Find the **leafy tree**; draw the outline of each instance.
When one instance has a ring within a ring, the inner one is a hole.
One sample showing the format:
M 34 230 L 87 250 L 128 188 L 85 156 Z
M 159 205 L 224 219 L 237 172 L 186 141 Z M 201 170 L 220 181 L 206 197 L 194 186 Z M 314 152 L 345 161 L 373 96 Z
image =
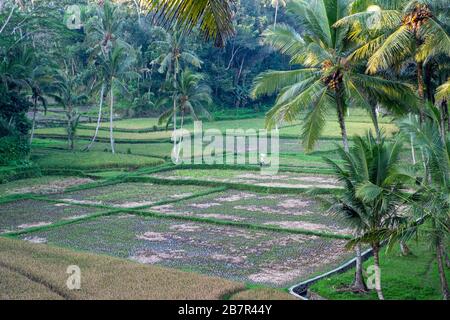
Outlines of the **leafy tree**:
M 68 145 L 70 150 L 74 150 L 74 144 L 76 135 L 76 131 L 79 121 L 80 115 L 76 107 L 87 98 L 86 95 L 79 92 L 79 86 L 78 82 L 79 80 L 77 76 L 64 71 L 59 71 L 54 77 L 53 88 L 55 92 L 48 95 L 52 97 L 62 105 L 65 111 L 67 120 L 67 124 L 66 128 L 68 136 Z
M 379 299 L 384 299 L 381 284 L 381 276 L 379 266 L 379 254 L 381 243 L 391 231 L 404 221 L 401 210 L 401 206 L 405 201 L 405 187 L 403 183 L 405 179 L 399 167 L 402 144 L 400 139 L 393 142 L 388 142 L 383 138 L 378 141 L 370 134 L 365 138 L 357 137 L 353 146 L 348 152 L 341 147 L 337 151 L 343 163 L 339 164 L 331 159 L 326 160 L 333 168 L 337 177 L 345 186 L 343 195 L 333 198 L 331 210 L 343 216 L 355 231 L 355 237 L 349 243 L 350 247 L 358 244 L 367 243 L 373 248 L 376 282 L 376 289 Z
M 337 22 L 335 26 L 353 25 L 353 37 L 360 40 L 360 46 L 353 55 L 359 58 L 368 58 L 367 71 L 372 74 L 400 64 L 409 58 L 413 58 L 416 64 L 416 71 L 418 94 L 421 99 L 425 99 L 424 63 L 431 57 L 442 53 L 450 56 L 450 38 L 445 25 L 445 17 L 449 9 L 448 0 L 400 0 L 388 1 L 382 0 L 368 1 L 364 0 L 353 3 L 355 13 L 341 19 Z M 420 111 L 421 120 L 424 121 L 424 112 L 422 107 Z
M 293 1 L 288 4 L 288 11 L 294 15 L 304 31 L 301 35 L 288 25 L 280 24 L 267 30 L 263 35 L 263 41 L 285 54 L 291 57 L 291 65 L 302 64 L 302 68 L 283 71 L 269 71 L 262 74 L 255 79 L 255 84 L 252 93 L 254 97 L 280 92 L 274 106 L 267 115 L 267 126 L 271 127 L 283 121 L 294 121 L 304 109 L 306 114 L 301 135 L 306 150 L 311 150 L 320 136 L 325 124 L 325 116 L 330 108 L 336 109 L 344 146 L 347 151 L 349 146 L 345 121 L 345 110 L 349 107 L 364 107 L 369 111 L 376 124 L 376 115 L 375 108 L 377 103 L 381 104 L 390 108 L 406 109 L 413 105 L 415 100 L 411 89 L 403 83 L 364 74 L 359 63 L 348 58 L 353 46 L 347 39 L 349 29 L 345 27 L 337 28 L 332 27 L 339 19 L 345 16 L 348 10 L 346 1 L 337 0 L 329 1 L 318 0 L 314 6 L 302 1 Z
M 444 136 L 440 130 L 439 111 L 433 107 L 428 113 L 425 121 L 421 122 L 413 118 L 400 121 L 399 125 L 403 133 L 414 136 L 416 142 L 420 147 L 424 154 L 425 175 L 415 197 L 415 203 L 409 207 L 415 218 L 422 222 L 421 224 L 413 223 L 401 229 L 400 235 L 410 235 L 412 230 L 417 229 L 422 230 L 428 237 L 430 245 L 435 249 L 443 297 L 446 301 L 450 297 L 447 279 L 445 274 L 444 259 L 446 255 L 446 250 L 449 239 L 450 217 L 450 204 L 449 200 L 450 190 L 450 135 L 444 131 Z M 416 179 L 415 174 L 411 173 L 411 179 Z

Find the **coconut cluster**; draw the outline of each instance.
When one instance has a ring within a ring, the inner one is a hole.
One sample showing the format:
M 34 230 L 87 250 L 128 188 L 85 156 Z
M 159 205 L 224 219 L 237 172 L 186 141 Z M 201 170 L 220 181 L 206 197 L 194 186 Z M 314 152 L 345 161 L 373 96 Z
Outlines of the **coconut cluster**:
M 421 26 L 425 23 L 431 18 L 433 17 L 432 13 L 430 9 L 427 5 L 421 4 L 417 4 L 412 12 L 404 17 L 402 23 L 407 26 L 412 30 L 415 31 L 419 30 Z

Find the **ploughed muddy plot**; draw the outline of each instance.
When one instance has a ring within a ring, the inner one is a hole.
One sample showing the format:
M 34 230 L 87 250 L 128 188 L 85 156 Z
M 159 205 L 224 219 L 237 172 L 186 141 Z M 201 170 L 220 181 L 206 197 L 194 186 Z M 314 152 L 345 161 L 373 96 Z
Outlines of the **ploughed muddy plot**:
M 33 233 L 32 236 L 48 243 L 80 250 L 84 250 L 126 258 L 148 264 L 157 264 L 242 281 L 247 281 L 281 287 L 286 287 L 317 272 L 328 269 L 347 258 L 350 254 L 344 249 L 345 241 L 303 235 L 261 231 L 229 226 L 222 226 L 168 219 L 157 219 L 126 215 L 103 216 L 97 219 L 75 224 L 67 225 L 54 229 Z
M 273 226 L 288 229 L 299 229 L 311 231 L 324 232 L 342 235 L 350 234 L 351 230 L 347 227 L 345 221 L 341 220 L 327 212 L 314 200 L 302 195 L 281 195 L 236 191 L 229 191 L 221 192 L 175 203 L 152 207 L 147 210 L 161 213 L 229 221 L 238 222 L 243 222 L 265 226 Z
M 249 171 L 229 170 L 222 170 L 218 169 L 210 170 L 176 170 L 154 174 L 153 177 L 175 180 L 204 180 L 222 182 L 245 184 L 267 187 L 300 188 L 339 188 L 341 187 L 338 181 L 331 176 L 326 175 L 310 174 L 287 172 L 281 172 L 276 175 L 262 175 L 259 171 L 247 172 Z
M 36 200 L 21 200 L 13 202 L 0 205 L 0 233 L 2 233 L 18 231 L 33 227 L 45 226 L 60 221 L 65 221 L 83 218 L 92 214 L 101 212 L 102 210 L 95 208 L 88 208 L 72 205 L 56 203 L 52 203 Z
M 0 196 L 14 194 L 24 194 L 29 193 L 46 195 L 44 194 L 51 194 L 64 192 L 66 188 L 72 187 L 93 182 L 93 179 L 73 177 L 49 176 L 34 178 L 19 180 L 13 182 L 2 184 L 0 186 Z
M 191 196 L 196 193 L 204 192 L 210 189 L 198 186 L 182 186 L 158 185 L 147 183 L 124 183 L 120 184 L 85 190 L 71 192 L 51 197 L 62 201 L 88 205 L 106 205 L 121 208 L 130 208 L 151 205 L 161 201 L 171 200 L 175 200 Z

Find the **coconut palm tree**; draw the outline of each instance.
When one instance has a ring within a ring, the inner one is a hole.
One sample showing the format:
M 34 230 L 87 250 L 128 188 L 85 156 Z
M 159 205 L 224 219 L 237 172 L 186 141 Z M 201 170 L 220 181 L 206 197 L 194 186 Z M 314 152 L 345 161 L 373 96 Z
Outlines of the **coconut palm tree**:
M 450 36 L 445 22 L 450 8 L 448 0 L 376 0 L 372 1 L 355 1 L 354 13 L 339 20 L 335 25 L 336 27 L 353 26 L 353 38 L 362 40 L 359 47 L 354 53 L 353 57 L 368 58 L 367 71 L 371 74 L 393 67 L 412 57 L 416 64 L 417 88 L 419 96 L 423 101 L 425 97 L 424 70 L 424 65 L 430 57 L 440 54 L 450 55 Z M 422 122 L 424 119 L 424 110 L 422 106 L 419 111 Z M 367 35 L 371 38 L 369 41 Z
M 419 225 L 413 225 L 414 228 L 422 229 L 428 236 L 436 255 L 443 297 L 447 301 L 450 296 L 444 265 L 444 259 L 447 255 L 446 248 L 448 248 L 450 221 L 450 204 L 449 200 L 450 190 L 450 136 L 447 132 L 443 137 L 440 129 L 439 110 L 433 107 L 428 112 L 425 122 L 421 122 L 416 119 L 405 119 L 399 122 L 400 127 L 402 132 L 409 135 L 413 135 L 417 143 L 423 151 L 424 155 L 425 175 L 416 196 L 416 201 L 419 205 L 412 206 L 412 210 L 416 217 L 420 219 L 423 223 Z
M 271 3 L 273 8 L 275 8 L 274 25 L 275 27 L 277 23 L 278 12 L 279 10 L 279 6 L 286 7 L 286 1 L 284 0 L 272 0 Z
M 133 71 L 132 67 L 136 60 L 136 56 L 133 50 L 130 46 L 117 43 L 105 54 L 100 54 L 97 61 L 102 77 L 102 81 L 105 86 L 101 88 L 108 88 L 109 92 L 110 106 L 109 110 L 110 118 L 110 141 L 112 154 L 115 154 L 115 146 L 113 129 L 114 115 L 115 91 L 128 91 L 124 82 L 123 81 L 138 77 L 140 75 Z M 103 95 L 101 91 L 101 100 Z
M 178 26 L 188 32 L 194 27 L 198 25 L 200 30 L 207 39 L 214 39 L 216 45 L 221 47 L 225 45 L 227 39 L 234 34 L 234 30 L 232 20 L 233 15 L 231 7 L 233 0 L 147 0 L 143 0 L 147 8 L 154 11 L 157 18 L 165 25 L 178 24 Z
M 97 6 L 95 15 L 89 19 L 86 25 L 87 36 L 87 41 L 90 45 L 91 59 L 94 63 L 95 74 L 93 74 L 94 82 L 93 89 L 99 93 L 99 109 L 96 129 L 90 144 L 84 150 L 90 150 L 96 141 L 101 124 L 103 104 L 106 92 L 110 91 L 108 75 L 103 73 L 106 69 L 105 64 L 111 56 L 111 52 L 115 46 L 127 47 L 128 45 L 119 37 L 123 27 L 123 21 L 121 14 L 120 7 L 108 0 Z M 113 139 L 113 134 L 111 129 L 110 138 L 113 152 L 114 154 Z
M 339 180 L 345 184 L 344 194 L 334 197 L 330 202 L 332 211 L 342 216 L 355 231 L 355 237 L 350 241 L 348 246 L 352 247 L 358 244 L 369 244 L 373 250 L 376 281 L 376 289 L 379 299 L 384 299 L 381 284 L 381 277 L 379 264 L 380 260 L 379 254 L 382 241 L 390 234 L 392 230 L 406 220 L 400 209 L 407 198 L 403 182 L 407 179 L 399 168 L 402 145 L 401 139 L 388 143 L 383 137 L 378 141 L 369 133 L 367 138 L 356 137 L 352 148 L 348 152 L 340 146 L 337 152 L 343 162 L 341 165 L 330 159 L 325 160 L 330 164 Z
M 441 110 L 441 135 L 445 137 L 445 131 L 450 132 L 450 115 L 448 106 L 448 102 L 450 98 L 450 79 L 447 80 L 447 81 L 437 88 L 435 98 L 436 104 Z M 447 125 L 447 129 L 445 128 Z
M 182 132 L 185 115 L 189 114 L 194 120 L 198 120 L 198 115 L 203 115 L 210 119 L 212 118 L 206 107 L 212 103 L 211 88 L 202 82 L 206 79 L 202 74 L 193 72 L 189 69 L 185 69 L 181 74 L 177 82 L 176 88 L 174 88 L 175 94 L 175 108 L 170 108 L 159 117 L 159 124 L 166 123 L 166 127 L 177 112 L 181 112 L 181 125 L 180 129 Z M 180 149 L 174 149 L 178 150 L 176 160 L 178 162 Z M 175 141 L 175 147 L 179 144 Z
M 157 42 L 164 50 L 156 59 L 151 62 L 154 65 L 159 65 L 158 72 L 166 75 L 166 84 L 171 84 L 173 92 L 173 112 L 171 116 L 173 120 L 173 130 L 176 131 L 177 125 L 177 98 L 178 76 L 182 69 L 182 64 L 185 66 L 192 66 L 200 69 L 203 62 L 192 52 L 185 50 L 183 33 L 174 29 L 172 33 L 163 32 L 163 40 Z
M 66 129 L 68 136 L 68 146 L 70 150 L 74 150 L 74 145 L 75 137 L 80 115 L 76 108 L 79 104 L 87 99 L 86 95 L 79 92 L 79 83 L 76 75 L 69 74 L 63 71 L 59 71 L 54 77 L 54 81 L 52 85 L 54 92 L 48 95 L 62 105 L 66 113 L 67 123 Z
M 301 68 L 285 71 L 269 71 L 260 75 L 256 79 L 252 93 L 253 97 L 279 92 L 275 105 L 267 115 L 267 124 L 269 128 L 282 121 L 294 121 L 303 110 L 307 112 L 301 135 L 306 150 L 311 150 L 320 136 L 325 123 L 325 115 L 330 108 L 336 109 L 344 147 L 348 151 L 349 146 L 345 120 L 345 110 L 350 107 L 364 107 L 369 111 L 377 127 L 375 107 L 379 104 L 399 110 L 406 110 L 416 103 L 411 88 L 403 83 L 365 74 L 360 63 L 349 59 L 352 49 L 352 43 L 347 40 L 349 27 L 333 28 L 336 22 L 348 13 L 347 1 L 336 0 L 330 1 L 316 0 L 313 5 L 306 1 L 295 0 L 288 3 L 286 10 L 295 17 L 304 31 L 301 35 L 292 27 L 280 24 L 265 31 L 262 41 L 291 57 L 291 65 L 302 65 Z

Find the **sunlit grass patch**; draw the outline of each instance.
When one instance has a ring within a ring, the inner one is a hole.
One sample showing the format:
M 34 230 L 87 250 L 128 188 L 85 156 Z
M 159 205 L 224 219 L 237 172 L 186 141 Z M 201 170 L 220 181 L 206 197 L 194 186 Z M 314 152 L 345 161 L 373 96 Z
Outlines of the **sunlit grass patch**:
M 105 152 L 50 152 L 35 158 L 36 163 L 43 168 L 56 169 L 79 169 L 83 170 L 90 169 L 117 168 L 129 168 L 129 169 L 147 166 L 155 166 L 163 163 L 164 161 L 160 159 L 136 155 L 118 154 L 113 155 L 113 154 Z
M 289 234 L 199 223 L 165 219 L 144 218 L 126 214 L 106 217 L 76 224 L 63 226 L 57 229 L 33 233 L 34 236 L 44 239 L 51 244 L 117 256 L 148 264 L 156 264 L 213 275 L 235 280 L 264 284 L 279 287 L 285 287 L 311 274 L 345 259 L 348 254 L 344 249 L 345 240 L 336 240 L 298 234 Z

